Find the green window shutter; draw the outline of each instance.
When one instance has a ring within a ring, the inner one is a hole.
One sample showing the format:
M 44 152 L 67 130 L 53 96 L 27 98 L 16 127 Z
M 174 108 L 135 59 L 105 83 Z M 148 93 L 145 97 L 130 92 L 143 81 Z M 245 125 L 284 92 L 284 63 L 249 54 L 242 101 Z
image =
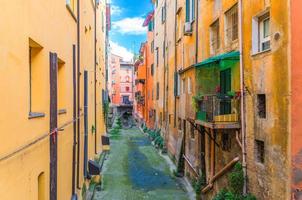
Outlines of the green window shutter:
M 192 20 L 196 19 L 195 18 L 195 0 L 192 0 L 192 8 L 191 13 L 192 11 L 191 16 L 192 14 Z
M 220 72 L 220 81 L 221 93 L 223 94 L 227 94 L 227 92 L 231 91 L 231 70 L 230 68 L 225 70 L 224 70 Z
M 220 80 L 221 94 L 225 95 L 230 91 L 231 91 L 231 68 L 224 70 L 220 72 Z M 224 115 L 226 114 L 230 114 L 231 112 L 231 101 L 230 101 L 226 99 L 222 99 L 220 103 L 220 114 Z
M 186 22 L 189 22 L 190 20 L 190 0 L 186 0 Z

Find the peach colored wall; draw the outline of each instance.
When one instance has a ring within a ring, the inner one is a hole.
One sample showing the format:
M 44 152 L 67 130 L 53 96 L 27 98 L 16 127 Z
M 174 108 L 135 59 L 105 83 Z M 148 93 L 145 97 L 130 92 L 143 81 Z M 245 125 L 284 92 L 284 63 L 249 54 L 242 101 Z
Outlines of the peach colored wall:
M 149 116 L 149 112 L 154 109 L 152 96 L 153 82 L 153 76 L 151 73 L 151 67 L 153 63 L 154 65 L 154 54 L 151 50 L 151 44 L 154 38 L 153 32 L 151 31 L 149 31 L 147 35 L 147 46 L 148 48 L 146 50 L 147 54 L 146 57 L 147 61 L 146 63 L 147 67 L 146 78 L 146 119 L 145 117 L 148 126 L 149 128 L 153 128 L 154 126 L 154 118 L 150 117 Z
M 132 103 L 133 101 L 133 66 L 131 63 L 127 63 L 125 66 L 125 63 L 121 63 L 120 69 L 119 73 L 120 72 L 119 76 L 120 76 L 119 84 L 120 96 L 116 98 L 119 98 L 119 103 L 122 104 L 123 102 L 123 96 L 129 96 L 129 99 Z M 127 92 L 126 87 L 130 88 L 129 89 Z
M 302 14 L 301 10 L 302 6 L 302 1 L 298 0 L 292 0 L 291 9 L 291 23 L 292 31 L 291 29 L 292 39 L 291 37 L 292 45 L 292 59 L 291 68 L 292 78 L 291 82 L 292 88 L 292 106 L 291 111 L 292 122 L 291 126 L 292 132 L 291 136 L 292 146 L 292 191 L 302 190 L 302 159 L 301 161 L 302 153 L 302 125 L 301 121 L 302 109 L 301 105 L 302 99 L 302 51 L 302 47 L 301 43 L 302 39 L 302 25 L 301 27 L 302 19 Z M 297 200 L 302 198 L 302 192 L 295 192 L 295 196 Z
M 111 59 L 109 71 L 110 76 L 109 81 L 110 86 L 111 84 L 110 91 L 111 103 L 114 104 L 119 104 L 120 90 L 120 83 L 119 79 L 120 67 L 120 62 L 122 58 L 119 56 L 111 54 Z

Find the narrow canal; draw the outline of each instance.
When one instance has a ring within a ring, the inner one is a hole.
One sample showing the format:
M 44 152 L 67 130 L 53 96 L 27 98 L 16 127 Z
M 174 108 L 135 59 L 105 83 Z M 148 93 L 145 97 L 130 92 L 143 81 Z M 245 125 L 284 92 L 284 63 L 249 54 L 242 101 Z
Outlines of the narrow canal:
M 160 156 L 147 137 L 141 133 L 139 129 L 135 128 L 126 130 L 122 130 L 120 135 L 113 138 L 111 138 L 111 150 L 107 160 L 105 161 L 102 176 L 102 191 L 97 192 L 94 196 L 94 200 L 139 200 L 143 199 L 158 200 L 184 200 L 189 199 L 186 192 L 181 185 L 173 176 L 169 166 L 164 158 Z

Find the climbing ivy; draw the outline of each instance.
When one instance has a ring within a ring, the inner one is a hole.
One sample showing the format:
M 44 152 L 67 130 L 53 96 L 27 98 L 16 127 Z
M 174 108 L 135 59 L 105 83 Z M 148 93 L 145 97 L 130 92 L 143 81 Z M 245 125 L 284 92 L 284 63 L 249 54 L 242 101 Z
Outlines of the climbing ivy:
M 243 195 L 244 176 L 242 166 L 240 163 L 237 163 L 232 171 L 229 175 L 228 178 L 229 187 L 221 190 L 217 193 L 213 199 L 214 200 L 257 200 L 255 196 L 251 194 L 249 194 L 246 196 Z

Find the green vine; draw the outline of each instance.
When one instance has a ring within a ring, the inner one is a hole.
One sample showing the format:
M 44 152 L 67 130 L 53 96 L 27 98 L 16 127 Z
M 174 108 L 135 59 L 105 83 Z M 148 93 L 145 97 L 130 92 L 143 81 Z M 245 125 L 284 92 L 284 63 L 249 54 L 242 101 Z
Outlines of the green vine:
M 244 176 L 242 168 L 242 165 L 239 163 L 237 163 L 234 167 L 233 171 L 229 174 L 228 179 L 229 187 L 221 190 L 217 193 L 213 199 L 214 200 L 257 200 L 255 196 L 251 194 L 249 194 L 246 196 L 243 195 Z
M 203 94 L 202 93 L 198 93 L 198 94 L 192 97 L 192 107 L 193 107 L 195 112 L 198 112 L 199 108 L 199 101 L 202 100 L 203 96 Z

